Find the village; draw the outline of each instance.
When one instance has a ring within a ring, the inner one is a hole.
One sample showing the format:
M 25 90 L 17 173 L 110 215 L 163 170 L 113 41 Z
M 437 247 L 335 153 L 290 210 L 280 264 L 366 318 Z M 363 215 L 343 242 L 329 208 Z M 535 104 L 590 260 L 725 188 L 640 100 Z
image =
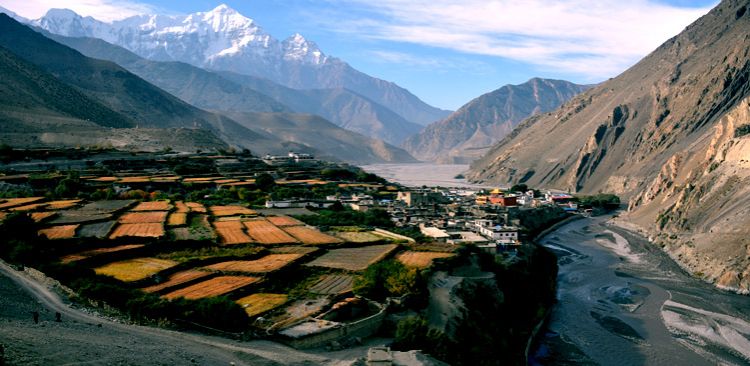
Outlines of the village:
M 72 160 L 69 156 L 21 159 L 19 164 L 8 163 L 0 180 L 0 230 L 11 236 L 0 254 L 5 260 L 36 268 L 61 281 L 91 306 L 119 309 L 134 321 L 170 320 L 175 325 L 232 336 L 269 338 L 298 348 L 343 347 L 375 334 L 389 322 L 396 324 L 410 298 L 424 291 L 415 279 L 449 267 L 464 247 L 471 247 L 509 261 L 546 223 L 590 210 L 578 210 L 577 198 L 568 194 L 536 191 L 522 185 L 508 189 L 413 188 L 397 185 L 353 166 L 319 161 L 309 154 L 255 157 L 247 152 L 177 155 L 169 153 L 128 154 L 87 152 Z M 393 285 L 383 289 L 383 281 Z

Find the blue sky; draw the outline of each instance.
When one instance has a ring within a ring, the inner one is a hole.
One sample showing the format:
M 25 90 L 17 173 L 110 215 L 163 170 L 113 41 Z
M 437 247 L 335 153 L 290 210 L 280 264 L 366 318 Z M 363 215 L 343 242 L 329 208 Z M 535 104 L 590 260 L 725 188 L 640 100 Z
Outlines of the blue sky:
M 580 83 L 597 83 L 620 73 L 717 4 L 717 0 L 631 0 L 627 1 L 605 0 L 338 0 L 220 0 L 216 1 L 140 0 L 72 0 L 51 2 L 40 0 L 0 0 L 0 5 L 29 18 L 38 18 L 50 7 L 65 7 L 102 20 L 110 20 L 135 13 L 156 12 L 179 14 L 210 10 L 223 2 L 255 21 L 267 32 L 280 40 L 296 32 L 316 42 L 326 54 L 341 58 L 363 72 L 401 85 L 432 105 L 448 109 L 456 109 L 473 98 L 507 84 L 519 84 L 533 77 L 558 78 Z

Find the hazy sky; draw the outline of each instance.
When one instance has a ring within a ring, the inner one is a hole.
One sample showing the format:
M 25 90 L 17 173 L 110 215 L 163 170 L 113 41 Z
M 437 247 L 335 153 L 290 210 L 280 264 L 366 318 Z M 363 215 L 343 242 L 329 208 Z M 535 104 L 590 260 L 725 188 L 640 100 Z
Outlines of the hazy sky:
M 363 72 L 401 85 L 432 105 L 454 110 L 473 98 L 506 84 L 519 84 L 535 76 L 568 80 L 580 83 L 595 83 L 617 75 L 712 8 L 719 1 L 709 0 L 461 0 L 224 0 L 226 4 L 255 21 L 275 38 L 283 39 L 297 31 L 317 43 L 326 54 L 341 58 Z M 83 15 L 90 15 L 101 20 L 111 20 L 141 13 L 178 14 L 211 10 L 222 1 L 138 0 L 74 0 L 53 2 L 38 0 L 0 0 L 0 5 L 27 18 L 39 18 L 51 7 L 69 8 Z

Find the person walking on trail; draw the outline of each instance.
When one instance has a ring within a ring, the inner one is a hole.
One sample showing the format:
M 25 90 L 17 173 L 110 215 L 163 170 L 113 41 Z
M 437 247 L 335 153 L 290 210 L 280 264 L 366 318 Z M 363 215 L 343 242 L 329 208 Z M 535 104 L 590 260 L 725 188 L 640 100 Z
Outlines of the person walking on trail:
M 61 314 L 60 312 L 56 312 L 55 315 L 55 321 L 57 322 L 61 322 Z
M 39 320 L 39 312 L 37 311 L 33 311 L 32 314 L 33 320 L 35 324 L 38 324 Z

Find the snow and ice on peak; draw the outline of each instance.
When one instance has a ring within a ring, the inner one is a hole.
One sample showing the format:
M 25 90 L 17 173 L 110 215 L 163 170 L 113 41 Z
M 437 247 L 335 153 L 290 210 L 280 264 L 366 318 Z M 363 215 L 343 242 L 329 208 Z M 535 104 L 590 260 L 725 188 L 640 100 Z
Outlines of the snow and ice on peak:
M 296 33 L 283 41 L 284 59 L 288 60 L 292 60 L 315 65 L 324 64 L 328 58 L 319 48 L 316 43 L 307 40 L 304 36 L 299 33 Z
M 12 11 L 1 6 L 0 7 L 0 13 L 4 13 L 6 14 L 10 17 L 20 22 L 24 23 L 28 23 L 28 19 L 24 18 Z

